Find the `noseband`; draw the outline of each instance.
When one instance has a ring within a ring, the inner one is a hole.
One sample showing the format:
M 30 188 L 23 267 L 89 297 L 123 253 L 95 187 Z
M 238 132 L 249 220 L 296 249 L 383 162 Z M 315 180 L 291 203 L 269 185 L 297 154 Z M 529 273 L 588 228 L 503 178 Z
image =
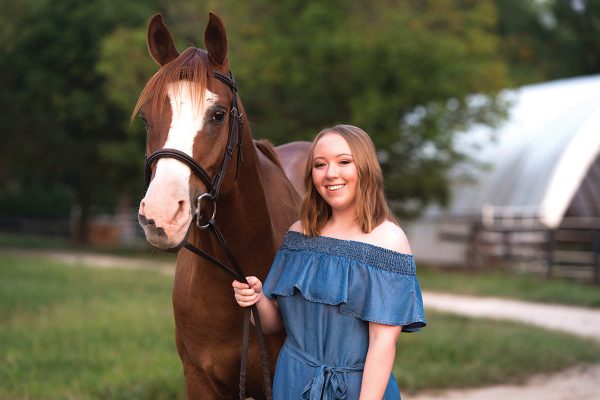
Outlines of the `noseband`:
M 237 86 L 232 74 L 225 75 L 217 71 L 213 71 L 213 77 L 225 84 L 232 90 L 228 136 L 228 140 L 223 160 L 217 173 L 212 179 L 203 167 L 189 155 L 177 149 L 161 149 L 146 157 L 145 164 L 145 179 L 148 187 L 152 176 L 152 166 L 159 158 L 171 158 L 179 160 L 190 167 L 191 171 L 197 175 L 206 186 L 207 192 L 202 194 L 197 198 L 194 216 L 196 226 L 200 229 L 208 229 L 215 235 L 221 246 L 234 268 L 230 268 L 222 262 L 185 240 L 182 246 L 213 264 L 243 283 L 248 283 L 240 265 L 217 225 L 216 217 L 216 207 L 222 183 L 230 161 L 237 145 L 237 158 L 235 180 L 239 170 L 239 164 L 244 162 L 242 152 L 242 115 L 239 111 L 237 104 Z M 254 318 L 261 356 L 261 362 L 266 398 L 272 400 L 269 362 L 260 319 L 257 307 L 254 305 L 250 308 Z M 245 399 L 246 368 L 247 364 L 250 310 L 244 309 L 244 318 L 243 337 L 239 389 L 239 399 Z M 203 200 L 213 202 L 212 216 L 208 217 L 203 216 L 202 211 Z M 207 219 L 205 224 L 203 218 Z

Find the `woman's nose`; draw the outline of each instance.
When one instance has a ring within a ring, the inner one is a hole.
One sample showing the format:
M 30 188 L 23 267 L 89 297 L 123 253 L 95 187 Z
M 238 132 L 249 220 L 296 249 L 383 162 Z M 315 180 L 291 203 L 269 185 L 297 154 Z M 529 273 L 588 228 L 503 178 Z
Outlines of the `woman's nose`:
M 326 176 L 329 178 L 333 178 L 337 177 L 338 173 L 338 169 L 336 165 L 334 164 L 329 164 L 328 168 L 327 166 Z

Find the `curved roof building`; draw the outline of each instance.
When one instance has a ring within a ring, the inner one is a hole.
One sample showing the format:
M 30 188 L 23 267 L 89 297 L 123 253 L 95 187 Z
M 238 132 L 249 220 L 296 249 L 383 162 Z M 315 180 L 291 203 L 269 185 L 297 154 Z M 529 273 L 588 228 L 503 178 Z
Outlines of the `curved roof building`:
M 420 228 L 442 218 L 478 220 L 486 227 L 502 222 L 527 219 L 530 224 L 550 229 L 555 229 L 571 222 L 600 228 L 600 75 L 529 85 L 506 93 L 511 104 L 506 122 L 494 131 L 496 141 L 480 142 L 481 148 L 475 157 L 488 164 L 488 168 L 475 172 L 476 182 L 471 184 L 457 182 L 454 187 L 452 199 L 448 209 L 430 209 L 422 220 L 409 227 L 409 234 L 414 231 L 413 247 L 417 256 L 428 254 L 430 245 L 422 246 L 420 242 L 426 240 Z M 467 141 L 488 136 L 489 128 L 478 127 L 466 135 Z M 425 231 L 430 235 L 435 233 L 431 227 Z
M 526 86 L 509 94 L 513 99 L 507 122 L 497 131 L 497 141 L 484 146 L 478 158 L 489 164 L 489 170 L 478 172 L 477 183 L 470 185 L 458 185 L 453 192 L 452 204 L 447 212 L 451 214 L 475 214 L 496 208 L 509 213 L 531 213 L 545 226 L 552 228 L 558 227 L 568 210 L 576 216 L 590 216 L 600 217 L 600 166 L 598 157 L 600 153 L 600 75 Z

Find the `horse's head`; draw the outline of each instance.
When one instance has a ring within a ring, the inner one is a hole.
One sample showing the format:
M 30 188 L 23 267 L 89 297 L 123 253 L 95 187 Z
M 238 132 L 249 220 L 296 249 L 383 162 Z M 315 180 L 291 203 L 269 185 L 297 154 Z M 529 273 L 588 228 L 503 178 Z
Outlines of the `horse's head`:
M 146 85 L 134 110 L 134 114 L 140 113 L 146 127 L 147 135 L 146 153 L 147 157 L 146 173 L 149 185 L 146 193 L 140 204 L 138 219 L 150 245 L 163 250 L 176 249 L 185 241 L 193 219 L 198 197 L 206 192 L 210 196 L 228 191 L 232 186 L 236 171 L 235 162 L 240 158 L 241 129 L 237 124 L 241 122 L 233 78 L 230 78 L 227 57 L 227 41 L 225 29 L 220 19 L 211 12 L 205 33 L 204 40 L 207 51 L 190 47 L 181 54 L 176 50 L 172 36 L 159 14 L 150 21 L 148 32 L 148 49 L 155 61 L 160 65 L 160 69 Z M 233 158 L 233 162 L 228 164 L 229 158 Z

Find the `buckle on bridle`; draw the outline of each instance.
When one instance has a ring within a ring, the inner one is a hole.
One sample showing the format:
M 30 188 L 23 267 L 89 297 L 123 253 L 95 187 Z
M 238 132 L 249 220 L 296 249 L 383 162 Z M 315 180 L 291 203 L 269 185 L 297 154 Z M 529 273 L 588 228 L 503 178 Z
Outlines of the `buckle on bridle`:
M 231 110 L 231 113 L 234 119 L 235 119 L 239 122 L 237 123 L 243 124 L 242 115 L 244 114 L 240 112 L 237 107 L 233 107 Z
M 209 193 L 204 193 L 199 196 L 197 200 L 196 209 L 194 212 L 194 216 L 196 220 L 196 226 L 200 229 L 205 229 L 210 226 L 211 222 L 215 218 L 216 214 L 216 203 L 215 199 L 213 195 Z M 203 214 L 203 209 L 205 208 L 202 204 L 203 199 L 207 203 L 211 201 L 213 205 L 212 210 L 212 216 L 208 219 L 207 219 L 205 224 L 202 223 L 204 215 Z

